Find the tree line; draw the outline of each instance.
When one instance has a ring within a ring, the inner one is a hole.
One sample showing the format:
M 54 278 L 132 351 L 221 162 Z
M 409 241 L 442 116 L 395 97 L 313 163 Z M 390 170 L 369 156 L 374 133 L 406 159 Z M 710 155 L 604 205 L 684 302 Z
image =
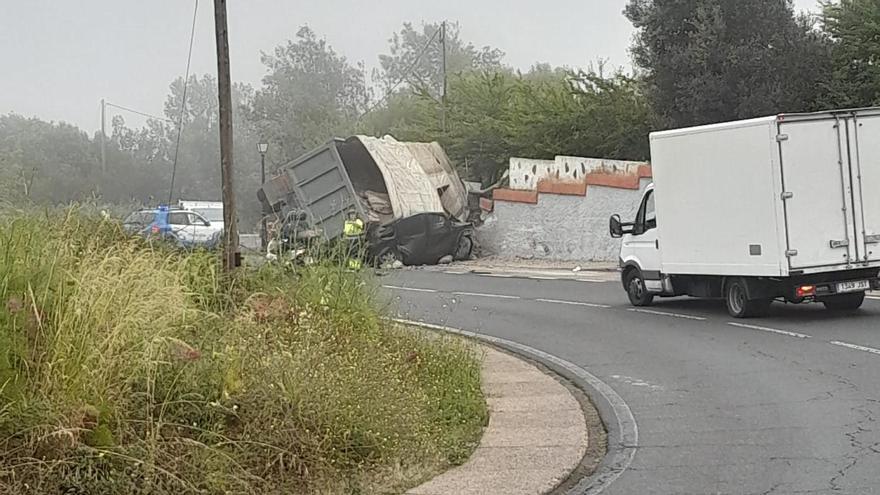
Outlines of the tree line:
M 635 69 L 630 74 L 597 61 L 583 69 L 561 68 L 538 63 L 525 72 L 506 66 L 501 49 L 475 46 L 462 38 L 458 24 L 446 26 L 447 82 L 444 96 L 438 24 L 406 25 L 391 37 L 369 84 L 363 66 L 351 63 L 309 27 L 301 27 L 293 38 L 261 57 L 268 71 L 258 87 L 236 83 L 234 90 L 235 163 L 243 229 L 255 228 L 259 214 L 255 193 L 259 185 L 258 140 L 270 142 L 269 171 L 335 136 L 390 134 L 401 140 L 439 141 L 465 177 L 489 184 L 499 177 L 511 155 L 544 158 L 567 155 L 649 160 L 648 136 L 649 131 L 774 114 L 880 105 L 880 4 L 873 0 L 843 0 L 821 4 L 818 15 L 796 14 L 790 0 L 630 0 L 623 13 L 638 30 L 631 49 Z M 101 167 L 99 133 L 91 136 L 74 126 L 11 114 L 0 116 L 0 197 L 15 201 L 62 203 L 93 195 L 110 204 L 157 203 L 178 198 L 220 198 L 216 81 L 210 76 L 192 76 L 188 82 L 186 107 L 182 108 L 183 78 L 173 81 L 165 103 L 165 119 L 151 119 L 141 128 L 129 128 L 121 117 L 114 117 L 107 139 L 106 172 Z M 176 153 L 175 191 L 169 191 Z M 184 124 L 178 149 L 178 118 Z

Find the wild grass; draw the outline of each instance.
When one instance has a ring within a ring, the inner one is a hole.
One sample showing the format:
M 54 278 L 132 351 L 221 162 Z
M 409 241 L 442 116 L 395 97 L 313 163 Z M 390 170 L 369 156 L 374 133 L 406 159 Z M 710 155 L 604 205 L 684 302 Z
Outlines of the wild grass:
M 125 236 L 115 222 L 73 210 L 62 213 L 0 213 L 0 494 L 397 493 L 467 458 L 478 439 L 487 414 L 479 386 L 479 356 L 468 344 L 391 326 L 381 317 L 369 279 L 330 260 L 291 272 L 269 265 L 224 279 L 215 255 L 205 252 L 186 253 Z

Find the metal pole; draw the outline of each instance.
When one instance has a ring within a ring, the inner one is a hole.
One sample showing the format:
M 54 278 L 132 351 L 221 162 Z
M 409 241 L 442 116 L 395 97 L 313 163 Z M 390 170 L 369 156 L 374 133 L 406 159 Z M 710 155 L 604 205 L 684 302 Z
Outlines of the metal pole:
M 214 0 L 216 42 L 218 70 L 219 120 L 220 135 L 221 173 L 223 204 L 224 227 L 223 246 L 223 266 L 226 271 L 230 271 L 239 266 L 241 261 L 240 257 L 238 232 L 235 212 L 236 208 L 233 184 L 233 138 L 231 89 L 226 0 Z
M 106 176 L 106 130 L 106 106 L 105 99 L 101 99 L 101 137 L 100 142 L 101 150 L 100 148 L 101 156 L 101 165 L 102 175 Z
M 266 213 L 264 210 L 261 219 L 261 246 L 264 251 L 267 247 L 268 239 Z M 261 186 L 266 183 L 265 168 L 265 153 L 261 152 Z
M 442 58 L 442 131 L 446 133 L 447 127 L 447 118 L 446 114 L 447 110 L 447 47 L 446 41 L 447 29 L 447 24 L 444 20 L 441 25 L 441 36 Z

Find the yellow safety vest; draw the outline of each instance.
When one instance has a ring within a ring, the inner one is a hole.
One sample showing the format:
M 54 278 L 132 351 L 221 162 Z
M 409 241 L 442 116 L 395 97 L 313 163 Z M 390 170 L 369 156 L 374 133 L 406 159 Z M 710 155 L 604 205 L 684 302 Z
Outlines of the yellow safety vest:
M 361 236 L 364 232 L 364 222 L 358 218 L 353 220 L 346 220 L 344 226 L 344 235 L 348 237 L 356 237 Z

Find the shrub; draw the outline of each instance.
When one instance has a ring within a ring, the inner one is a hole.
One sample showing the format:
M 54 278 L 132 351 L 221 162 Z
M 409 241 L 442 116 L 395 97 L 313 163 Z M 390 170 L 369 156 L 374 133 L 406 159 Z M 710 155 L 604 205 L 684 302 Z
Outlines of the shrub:
M 476 442 L 487 414 L 479 387 L 479 359 L 469 344 L 388 325 L 376 308 L 371 281 L 329 262 L 298 270 L 295 276 L 268 265 L 224 278 L 215 255 L 205 252 L 184 253 L 125 236 L 116 223 L 72 210 L 64 213 L 13 213 L 0 220 L 0 493 L 344 493 L 400 491 L 466 458 Z

